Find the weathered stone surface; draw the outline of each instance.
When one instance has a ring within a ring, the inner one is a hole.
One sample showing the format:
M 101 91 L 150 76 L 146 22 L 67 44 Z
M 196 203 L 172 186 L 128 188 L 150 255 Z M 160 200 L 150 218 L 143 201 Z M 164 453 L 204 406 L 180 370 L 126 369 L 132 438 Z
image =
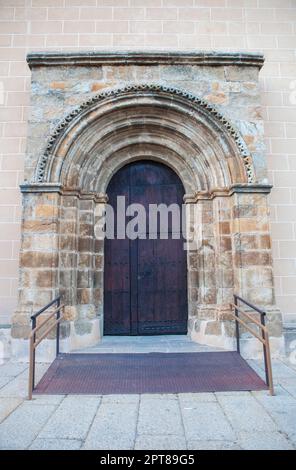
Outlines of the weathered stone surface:
M 128 404 L 114 403 L 109 403 L 101 405 L 92 424 L 84 445 L 83 449 L 93 449 L 97 450 L 101 449 L 105 450 L 114 449 L 133 449 L 136 435 L 137 413 L 138 405 L 133 403 Z
M 206 323 L 205 334 L 208 335 L 214 335 L 218 336 L 221 335 L 221 322 L 217 321 L 211 321 Z
M 54 287 L 56 282 L 55 277 L 57 275 L 57 271 L 53 270 L 44 270 L 46 271 L 41 270 L 43 271 L 38 271 L 36 274 L 36 286 L 41 288 L 46 287 Z
M 91 323 L 84 320 L 81 320 L 74 322 L 75 332 L 80 335 L 88 334 L 91 333 L 92 328 L 92 324 Z
M 53 405 L 34 405 L 34 409 L 30 404 L 23 404 L 16 409 L 5 421 L 0 424 L 0 448 L 3 450 L 16 449 L 14 450 L 26 449 L 32 442 L 37 434 L 45 424 L 51 415 L 55 408 Z M 24 429 L 24 423 L 26 424 Z
M 44 204 L 42 205 L 37 205 L 35 209 L 35 214 L 37 218 L 41 218 L 50 219 L 57 217 L 58 213 L 58 207 L 56 206 Z
M 38 437 L 45 439 L 85 439 L 89 428 L 93 420 L 101 400 L 96 397 L 80 397 L 70 396 L 65 398 L 61 404 L 52 415 L 40 433 Z
M 233 428 L 251 433 L 254 431 L 261 432 L 269 432 L 275 430 L 274 422 L 258 402 L 251 396 L 240 396 L 236 397 L 230 396 L 224 396 L 220 394 L 217 394 L 218 400 L 222 407 Z
M 246 67 L 242 68 L 236 65 L 231 66 L 227 67 L 224 68 L 225 72 L 226 79 L 230 81 L 242 81 L 253 82 L 257 82 L 257 73 L 256 69 Z
M 107 184 L 119 167 L 141 158 L 155 159 L 170 166 L 181 178 L 186 194 L 185 199 L 191 211 L 198 208 L 201 219 L 190 221 L 191 228 L 200 236 L 196 247 L 188 253 L 188 326 L 210 336 L 216 335 L 228 341 L 231 331 L 231 319 L 218 313 L 230 302 L 234 291 L 246 295 L 249 299 L 261 305 L 273 307 L 274 299 L 268 216 L 266 197 L 269 187 L 264 186 L 266 175 L 263 147 L 263 128 L 260 114 L 258 69 L 262 64 L 262 57 L 253 54 L 173 53 L 152 52 L 147 54 L 103 53 L 89 53 L 50 54 L 41 58 L 51 67 L 42 66 L 38 54 L 30 59 L 32 70 L 32 113 L 25 166 L 29 184 L 22 186 L 24 211 L 19 302 L 18 311 L 29 318 L 32 308 L 48 302 L 58 292 L 62 294 L 67 305 L 66 318 L 74 322 L 72 332 L 89 333 L 90 323 L 80 321 L 103 312 L 104 256 L 104 241 L 95 239 L 94 226 L 107 200 Z M 15 337 L 28 336 L 28 324 L 15 315 L 12 331 Z M 281 333 L 280 313 L 269 323 L 273 335 L 279 337 Z M 200 328 L 202 320 L 208 322 L 204 329 Z M 68 325 L 63 328 L 68 333 L 71 329 Z
M 77 288 L 77 299 L 80 305 L 81 304 L 87 304 L 91 303 L 92 297 L 92 290 L 87 288 Z
M 33 233 L 44 232 L 48 233 L 51 232 L 56 233 L 57 231 L 57 223 L 55 222 L 49 221 L 29 220 L 25 220 L 22 226 L 24 231 L 27 232 L 35 232 Z
M 199 407 L 190 408 L 185 405 L 181 407 L 186 437 L 189 442 L 193 440 L 199 440 L 203 441 L 215 439 L 221 441 L 235 441 L 236 436 L 229 423 L 218 404 L 210 402 L 211 403 L 202 403 Z
M 75 320 L 77 317 L 77 310 L 75 306 L 67 305 L 66 305 L 64 309 L 64 315 L 65 321 Z
M 225 334 L 230 337 L 234 337 L 235 335 L 235 325 L 233 321 L 225 321 L 223 322 Z
M 190 450 L 240 450 L 241 448 L 239 445 L 231 441 L 223 440 L 224 441 L 214 440 L 190 440 L 188 443 L 188 447 L 186 447 Z
M 23 399 L 19 398 L 10 398 L 2 397 L 4 398 L 0 398 L 0 423 L 12 412 L 19 406 Z
M 160 435 L 150 435 L 144 434 L 146 435 L 141 435 L 137 436 L 134 448 L 140 450 L 147 450 L 151 449 L 160 450 L 182 450 L 186 449 L 186 441 L 184 436 L 166 435 L 168 436 Z
M 77 450 L 81 449 L 82 441 L 78 440 L 68 439 L 48 439 L 38 438 L 33 441 L 33 442 L 29 448 L 29 450 L 41 450 L 45 451 L 50 450 Z
M 167 396 L 166 400 L 156 398 L 152 399 L 148 397 L 142 397 L 140 404 L 138 427 L 138 434 L 149 435 L 165 435 L 169 434 L 178 435 L 182 435 L 182 421 L 178 401 Z
M 253 433 L 245 432 L 241 433 L 239 437 L 238 442 L 241 448 L 245 450 L 293 450 L 294 448 L 292 444 L 282 433 L 278 432 L 271 432 L 265 431 L 264 433 L 260 432 L 251 432 Z
M 20 256 L 21 267 L 32 268 L 54 268 L 58 266 L 58 253 L 52 252 L 54 253 L 39 252 L 35 252 L 30 251 L 26 252 L 22 252 Z

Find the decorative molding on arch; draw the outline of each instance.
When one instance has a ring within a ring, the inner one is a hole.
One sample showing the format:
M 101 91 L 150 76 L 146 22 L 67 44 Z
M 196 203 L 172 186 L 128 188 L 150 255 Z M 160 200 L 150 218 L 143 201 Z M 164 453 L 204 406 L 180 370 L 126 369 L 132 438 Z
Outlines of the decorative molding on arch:
M 155 83 L 138 83 L 112 89 L 108 89 L 93 96 L 69 113 L 59 124 L 52 133 L 48 139 L 45 151 L 38 161 L 35 176 L 35 181 L 41 183 L 45 181 L 46 175 L 46 168 L 51 156 L 53 156 L 55 148 L 60 139 L 65 133 L 70 124 L 81 114 L 81 115 L 95 104 L 106 99 L 126 94 L 131 94 L 143 92 L 159 92 L 184 98 L 206 111 L 223 126 L 228 134 L 236 144 L 238 151 L 243 160 L 248 183 L 253 183 L 255 180 L 255 176 L 252 157 L 246 144 L 239 132 L 234 126 L 216 107 L 205 100 L 185 90 L 180 89 Z
M 103 204 L 108 203 L 108 196 L 106 193 L 102 193 L 83 191 L 79 188 L 74 188 L 70 189 L 64 188 L 62 184 L 52 183 L 24 183 L 19 186 L 22 193 L 57 193 L 63 196 L 75 196 L 82 200 L 92 200 L 96 203 L 101 203 Z M 197 191 L 194 193 L 185 193 L 184 198 L 184 204 L 194 204 L 201 200 L 211 200 L 217 197 L 230 197 L 235 193 L 256 194 L 254 193 L 263 194 L 269 194 L 273 185 L 256 183 L 254 184 L 246 184 L 248 185 L 238 184 L 234 185 L 229 188 L 219 189 L 214 189 L 211 191 Z
M 162 51 L 152 50 L 146 51 L 125 50 L 121 51 L 88 51 L 58 52 L 52 51 L 34 52 L 27 54 L 27 62 L 30 68 L 38 66 L 62 66 L 66 65 L 83 66 L 114 65 L 158 65 L 162 64 L 167 65 L 184 65 L 219 66 L 231 65 L 240 66 L 251 66 L 261 68 L 264 62 L 264 58 L 263 54 L 256 52 L 207 51 Z
M 107 194 L 94 192 L 84 191 L 79 188 L 75 188 L 69 189 L 64 188 L 62 184 L 58 183 L 48 183 L 24 183 L 20 184 L 20 189 L 22 193 L 57 193 L 63 196 L 75 196 L 82 200 L 92 200 L 97 203 L 108 203 L 108 198 Z
M 231 188 L 219 189 L 214 189 L 210 192 L 206 191 L 198 191 L 194 194 L 184 194 L 184 202 L 190 204 L 194 204 L 201 200 L 211 200 L 217 197 L 229 197 L 236 193 L 255 194 L 253 193 L 264 194 L 269 194 L 272 188 L 272 185 L 266 184 L 250 184 L 246 185 L 239 184 L 229 187 Z

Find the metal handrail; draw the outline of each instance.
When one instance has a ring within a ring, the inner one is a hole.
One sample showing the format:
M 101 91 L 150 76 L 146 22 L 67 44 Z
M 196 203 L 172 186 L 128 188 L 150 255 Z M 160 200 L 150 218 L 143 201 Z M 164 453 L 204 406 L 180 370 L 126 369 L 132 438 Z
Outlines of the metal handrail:
M 60 323 L 64 316 L 60 314 L 64 307 L 64 305 L 61 305 L 61 296 L 59 296 L 53 300 L 33 315 L 31 316 L 32 324 L 32 330 L 29 336 L 30 347 L 29 378 L 28 395 L 28 399 L 31 400 L 33 391 L 35 387 L 35 354 L 36 348 L 40 343 L 51 331 L 56 326 L 56 357 L 59 353 L 60 331 Z M 56 305 L 55 311 L 51 312 L 37 327 L 37 318 L 48 309 L 54 305 Z M 40 338 L 36 339 L 36 333 L 48 323 L 55 315 L 56 317 L 54 323 L 48 328 L 45 331 Z
M 269 339 L 269 334 L 267 328 L 265 324 L 265 320 L 266 312 L 247 301 L 238 295 L 234 294 L 234 303 L 230 305 L 234 308 L 234 315 L 232 312 L 231 314 L 235 321 L 236 327 L 236 335 L 237 351 L 240 355 L 240 335 L 239 324 L 243 325 L 245 329 L 255 336 L 263 345 L 264 361 L 265 369 L 266 383 L 269 388 L 270 394 L 274 395 L 271 359 Z M 248 313 L 241 309 L 238 302 L 240 302 L 252 309 L 256 313 L 260 314 L 260 322 L 254 318 Z M 253 323 L 259 328 L 261 332 L 261 336 L 255 331 L 244 321 L 239 317 L 239 314 L 243 315 L 246 318 Z

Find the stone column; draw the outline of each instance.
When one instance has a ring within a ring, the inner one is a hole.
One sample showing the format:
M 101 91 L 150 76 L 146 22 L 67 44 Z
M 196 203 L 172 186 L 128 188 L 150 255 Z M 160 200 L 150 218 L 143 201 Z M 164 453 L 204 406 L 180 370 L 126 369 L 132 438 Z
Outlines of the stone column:
M 217 293 L 216 318 L 217 325 L 216 332 L 218 337 L 216 344 L 231 350 L 234 346 L 234 323 L 230 316 L 231 308 L 230 303 L 233 303 L 234 275 L 231 228 L 232 214 L 232 203 L 228 189 L 216 191 L 213 201 L 213 218 L 214 222 L 213 226 L 215 241 L 215 250 L 216 279 Z M 213 339 L 211 344 L 215 344 Z M 211 325 L 209 323 L 208 330 Z
M 106 203 L 108 202 L 108 197 L 104 194 L 98 194 L 95 199 L 96 205 L 95 203 L 94 226 L 95 227 L 94 234 L 95 238 L 94 253 L 94 270 L 95 268 L 94 277 L 94 301 L 96 312 L 96 314 L 100 321 L 100 329 L 101 337 L 103 334 L 103 325 L 104 303 L 104 236 L 102 236 L 102 225 L 104 225 L 103 216 L 105 212 Z
M 65 308 L 65 315 L 68 322 L 77 320 L 77 286 L 78 230 L 78 206 L 79 202 L 77 193 L 65 192 L 61 198 L 61 207 L 60 211 L 61 217 L 60 226 L 59 261 L 59 286 Z M 67 337 L 70 333 L 69 329 L 70 324 L 67 324 Z
M 13 314 L 11 335 L 13 339 L 27 339 L 31 328 L 30 316 L 52 300 L 59 294 L 59 278 L 58 274 L 59 266 L 59 216 L 60 196 L 58 187 L 47 185 L 28 185 L 24 184 L 21 188 L 23 197 L 22 235 L 20 257 L 20 286 L 17 311 Z M 13 355 L 23 356 L 27 354 L 27 346 L 18 340 L 13 347 Z
M 283 347 L 282 324 L 281 314 L 275 305 L 275 300 L 269 219 L 269 210 L 267 196 L 271 186 L 257 185 L 243 187 L 237 186 L 233 188 L 234 193 L 232 197 L 232 234 L 234 269 L 234 291 L 255 305 L 263 308 L 267 313 L 267 323 L 271 338 L 271 344 L 273 351 L 281 352 Z M 253 355 L 262 348 L 258 341 L 250 338 L 248 334 L 244 332 L 245 342 L 245 354 Z
M 189 251 L 188 258 L 189 284 L 189 308 L 190 328 L 189 332 L 193 340 L 200 342 L 206 342 L 206 335 L 217 335 L 219 326 L 216 321 L 216 308 L 217 298 L 216 275 L 215 242 L 213 227 L 213 204 L 207 195 L 197 193 L 191 203 L 191 213 L 195 212 L 193 219 L 194 221 L 193 230 L 195 235 L 196 245 L 193 251 Z
M 197 315 L 198 294 L 199 284 L 198 259 L 197 253 L 198 247 L 197 235 L 200 228 L 196 219 L 196 204 L 194 196 L 189 195 L 185 195 L 184 199 L 186 204 L 185 209 L 185 222 L 183 219 L 183 236 L 186 241 L 184 244 L 184 248 L 187 252 L 187 278 L 188 300 L 188 333 L 190 336 L 194 335 L 196 324 L 198 320 Z

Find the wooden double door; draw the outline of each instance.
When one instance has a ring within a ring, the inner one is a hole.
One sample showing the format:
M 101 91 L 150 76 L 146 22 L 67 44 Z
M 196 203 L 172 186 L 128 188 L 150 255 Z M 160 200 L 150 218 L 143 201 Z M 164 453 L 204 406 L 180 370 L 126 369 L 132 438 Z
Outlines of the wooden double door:
M 146 224 L 137 227 L 139 233 L 137 238 L 105 239 L 104 295 L 104 335 L 137 335 L 186 334 L 188 313 L 187 306 L 187 271 L 186 252 L 184 248 L 184 240 L 181 235 L 176 233 L 176 226 L 172 226 L 172 218 L 169 216 L 169 227 L 167 240 L 162 238 L 160 224 L 154 225 L 155 233 L 150 229 L 150 239 L 148 235 L 149 227 L 149 204 L 165 205 L 176 204 L 181 208 L 183 202 L 184 188 L 178 176 L 168 167 L 159 163 L 150 161 L 140 161 L 125 166 L 115 174 L 109 184 L 107 191 L 109 203 L 113 207 L 115 216 L 115 236 L 118 228 L 116 221 L 118 212 L 117 201 L 117 196 L 124 196 L 126 207 L 131 204 L 141 204 L 145 209 Z M 127 216 L 126 223 L 133 218 Z

